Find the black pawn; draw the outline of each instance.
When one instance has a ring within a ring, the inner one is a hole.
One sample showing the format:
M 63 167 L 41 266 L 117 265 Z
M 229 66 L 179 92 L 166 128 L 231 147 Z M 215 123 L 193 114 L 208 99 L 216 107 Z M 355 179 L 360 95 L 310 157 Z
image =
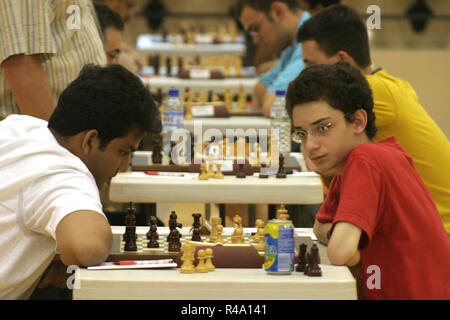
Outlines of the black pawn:
M 192 236 L 191 240 L 201 242 L 202 240 L 201 241 L 200 229 L 201 225 L 200 221 L 201 215 L 200 213 L 195 213 L 191 215 L 194 217 L 193 229 Z
M 246 175 L 244 171 L 244 164 L 238 164 L 238 171 L 236 177 L 237 178 L 246 178 Z
M 299 245 L 299 258 L 298 263 L 296 269 L 297 272 L 304 272 L 306 267 L 306 262 L 307 264 L 306 257 L 307 245 L 303 243 Z
M 159 236 L 157 232 L 157 220 L 155 216 L 151 216 L 150 219 L 150 228 L 147 234 L 146 235 L 149 240 L 147 247 L 150 248 L 159 248 L 159 244 L 158 242 Z
M 152 151 L 152 164 L 161 164 L 162 160 L 162 156 L 161 151 L 162 147 L 161 146 L 161 138 L 159 138 L 155 140 Z
M 266 165 L 267 167 L 266 163 L 261 163 L 261 167 L 260 171 L 259 178 L 264 179 L 264 178 L 268 178 L 268 176 L 266 170 Z
M 322 276 L 322 272 L 319 263 L 320 258 L 319 257 L 319 252 L 318 248 L 316 244 L 313 244 L 310 252 L 310 257 L 311 261 L 308 267 L 308 270 L 307 275 L 313 277 Z
M 278 178 L 286 178 L 286 174 L 284 168 L 284 160 L 285 160 L 283 155 L 281 153 L 279 156 L 279 163 L 278 172 L 276 176 Z

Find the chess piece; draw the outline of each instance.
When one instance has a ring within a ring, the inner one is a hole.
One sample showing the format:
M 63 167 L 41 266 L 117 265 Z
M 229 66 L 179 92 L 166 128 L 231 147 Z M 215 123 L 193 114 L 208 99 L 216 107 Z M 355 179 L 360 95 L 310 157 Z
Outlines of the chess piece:
M 125 234 L 123 235 L 125 243 L 124 250 L 125 251 L 137 251 L 137 247 L 136 242 L 137 238 L 136 231 L 136 223 L 135 210 L 132 206 L 132 202 L 130 202 L 130 205 L 128 209 L 128 215 L 127 213 L 126 219 Z
M 264 239 L 264 222 L 262 219 L 258 219 L 255 221 L 255 225 L 257 230 L 254 237 L 253 236 L 253 241 L 254 243 L 258 243 L 260 241 L 261 235 Z
M 208 271 L 214 271 L 215 269 L 215 267 L 212 262 L 213 254 L 213 250 L 211 248 L 207 248 L 206 250 L 205 248 L 205 259 L 206 257 L 205 265 Z
M 152 151 L 152 164 L 161 164 L 162 160 L 162 156 L 161 149 L 162 151 L 161 142 L 161 138 L 159 138 L 155 140 Z
M 285 160 L 283 155 L 281 153 L 279 156 L 279 164 L 278 171 L 276 177 L 279 178 L 286 178 L 286 174 L 284 168 L 284 160 Z
M 208 169 L 207 174 L 208 178 L 213 178 L 215 174 L 213 167 L 214 164 L 212 158 L 212 154 L 210 154 L 208 164 Z
M 148 244 L 147 245 L 148 248 L 159 248 L 159 244 L 157 240 L 159 239 L 159 236 L 157 232 L 157 220 L 155 216 L 151 216 L 150 219 L 150 228 L 147 234 L 146 235 L 149 240 Z
M 221 168 L 222 164 L 220 163 L 216 163 L 216 166 L 217 170 L 214 176 L 215 179 L 224 179 L 224 175 L 221 171 Z
M 238 90 L 238 109 L 242 111 L 246 109 L 247 107 L 247 98 L 242 84 L 240 84 Z
M 198 95 L 198 102 L 202 103 L 206 103 L 207 98 L 206 93 L 204 90 L 201 90 Z
M 234 243 L 244 243 L 243 232 L 242 222 L 242 218 L 238 215 L 235 215 L 233 218 L 233 225 L 235 229 L 234 230 L 231 236 L 231 242 Z
M 193 118 L 191 110 L 192 110 L 192 92 L 188 92 L 187 95 L 187 100 L 185 106 L 186 110 L 184 119 L 187 120 L 192 120 Z
M 205 250 L 203 249 L 201 249 L 197 251 L 198 264 L 195 268 L 195 271 L 198 272 L 203 273 L 208 272 L 205 262 L 206 257 L 205 256 Z
M 255 223 L 257 228 L 257 230 L 253 240 L 256 243 L 255 248 L 259 251 L 264 251 L 265 245 L 265 238 L 264 221 L 260 219 L 257 219 Z
M 173 148 L 177 145 L 177 142 L 173 141 L 171 141 L 170 144 L 170 151 L 168 157 L 169 155 L 169 164 L 172 165 L 176 163 L 173 160 L 172 156 L 172 152 Z
M 192 236 L 191 240 L 201 242 L 202 240 L 200 234 L 200 229 L 201 225 L 200 221 L 201 215 L 200 213 L 194 213 L 192 215 L 194 219 L 192 234 Z
M 208 176 L 206 172 L 206 163 L 202 162 L 200 166 L 201 172 L 199 176 L 199 180 L 208 180 Z
M 172 212 L 169 219 L 169 229 L 170 231 L 167 240 L 169 244 L 168 247 L 168 251 L 171 252 L 176 252 L 180 251 L 181 245 L 181 240 L 180 242 L 181 234 L 177 228 L 182 228 L 182 224 L 178 223 L 177 220 L 177 216 L 174 210 Z
M 237 173 L 236 178 L 246 178 L 246 175 L 244 171 L 244 164 L 240 163 L 238 164 L 238 168 L 239 168 Z
M 290 217 L 286 208 L 285 207 L 284 203 L 281 203 L 280 207 L 277 211 L 277 219 L 282 220 L 289 220 L 289 216 Z
M 170 56 L 167 56 L 166 59 L 166 76 L 170 77 L 172 74 L 172 60 Z
M 191 243 L 190 241 L 186 241 L 186 243 L 182 246 L 181 251 L 182 249 L 182 254 L 181 258 L 182 264 L 180 270 L 181 273 L 194 273 L 195 271 L 194 261 L 195 259 L 194 255 L 195 251 L 195 244 Z
M 215 242 L 215 241 L 217 238 L 217 226 L 221 224 L 221 218 L 219 217 L 211 217 L 211 234 L 210 232 L 209 242 Z
M 261 150 L 259 146 L 259 143 L 255 142 L 253 146 L 254 146 L 254 150 L 256 161 L 255 166 L 259 167 L 261 166 L 260 155 Z
M 155 54 L 153 57 L 152 61 L 153 63 L 154 73 L 155 75 L 159 75 L 160 63 L 160 56 L 159 54 Z
M 243 62 L 241 57 L 237 56 L 236 56 L 234 61 L 234 65 L 235 77 L 242 77 L 243 71 L 242 73 L 242 68 Z
M 223 227 L 220 223 L 216 228 L 216 237 L 215 241 L 212 242 L 217 243 L 221 244 L 225 243 L 224 239 L 223 238 Z
M 226 88 L 225 91 L 224 98 L 225 106 L 229 112 L 230 111 L 233 109 L 233 96 L 230 88 Z
M 322 276 L 322 272 L 320 267 L 319 264 L 319 250 L 316 244 L 313 244 L 310 251 L 310 262 L 308 268 L 307 275 L 310 276 L 314 277 L 318 276 Z
M 266 165 L 267 167 L 266 163 L 261 163 L 261 167 L 259 175 L 259 178 L 264 179 L 262 178 L 267 178 L 269 177 L 266 170 Z
M 296 269 L 297 272 L 304 272 L 307 264 L 306 257 L 307 246 L 305 243 L 301 243 L 299 247 L 299 256 L 298 263 Z

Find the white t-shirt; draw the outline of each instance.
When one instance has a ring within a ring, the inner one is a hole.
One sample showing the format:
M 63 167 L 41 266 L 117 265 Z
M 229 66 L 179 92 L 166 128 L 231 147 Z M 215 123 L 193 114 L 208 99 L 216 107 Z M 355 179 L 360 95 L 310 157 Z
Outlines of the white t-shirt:
M 0 299 L 27 299 L 33 291 L 43 273 L 54 257 L 57 247 L 55 234 L 58 223 L 67 215 L 78 210 L 91 210 L 103 215 L 98 189 L 94 178 L 82 161 L 59 144 L 47 127 L 47 122 L 33 117 L 21 115 L 11 115 L 0 123 Z

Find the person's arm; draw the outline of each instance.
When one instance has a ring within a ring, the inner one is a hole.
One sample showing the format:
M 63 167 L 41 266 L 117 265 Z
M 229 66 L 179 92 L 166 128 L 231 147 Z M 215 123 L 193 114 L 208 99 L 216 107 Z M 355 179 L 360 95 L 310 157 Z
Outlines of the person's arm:
M 313 231 L 318 240 L 322 243 L 326 245 L 328 244 L 329 240 L 328 236 L 330 231 L 332 227 L 332 222 L 322 223 L 321 223 L 316 219 L 313 227 Z
M 342 265 L 353 266 L 359 263 L 360 258 L 360 254 L 358 247 L 363 229 L 351 223 L 342 221 L 336 223 L 328 243 L 327 254 L 332 264 L 337 265 Z
M 112 243 L 112 233 L 111 228 L 106 218 L 97 212 L 93 211 L 76 211 L 64 217 L 59 223 L 56 229 L 56 239 L 60 253 L 61 260 L 66 266 L 75 265 L 86 266 L 97 265 L 105 261 L 110 251 Z
M 270 116 L 270 109 L 272 104 L 276 98 L 276 96 L 274 93 L 270 92 L 265 92 L 265 93 L 262 100 L 262 110 L 265 117 L 269 118 Z
M 20 54 L 11 56 L 2 62 L 1 66 L 7 82 L 8 82 L 21 113 L 25 115 L 29 115 L 35 117 L 48 121 L 55 107 L 55 103 L 47 75 L 42 65 L 38 55 L 29 55 Z

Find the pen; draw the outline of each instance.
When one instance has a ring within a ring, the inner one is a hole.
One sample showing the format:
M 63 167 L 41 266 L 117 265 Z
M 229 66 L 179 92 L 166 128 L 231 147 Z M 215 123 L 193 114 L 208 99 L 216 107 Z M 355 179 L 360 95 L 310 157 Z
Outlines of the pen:
M 125 260 L 114 262 L 112 263 L 115 265 L 135 265 L 154 264 L 159 264 L 174 263 L 173 259 L 168 259 L 164 260 Z
M 150 175 L 170 176 L 183 177 L 184 175 L 184 173 L 168 172 L 149 171 L 146 171 L 145 174 Z

